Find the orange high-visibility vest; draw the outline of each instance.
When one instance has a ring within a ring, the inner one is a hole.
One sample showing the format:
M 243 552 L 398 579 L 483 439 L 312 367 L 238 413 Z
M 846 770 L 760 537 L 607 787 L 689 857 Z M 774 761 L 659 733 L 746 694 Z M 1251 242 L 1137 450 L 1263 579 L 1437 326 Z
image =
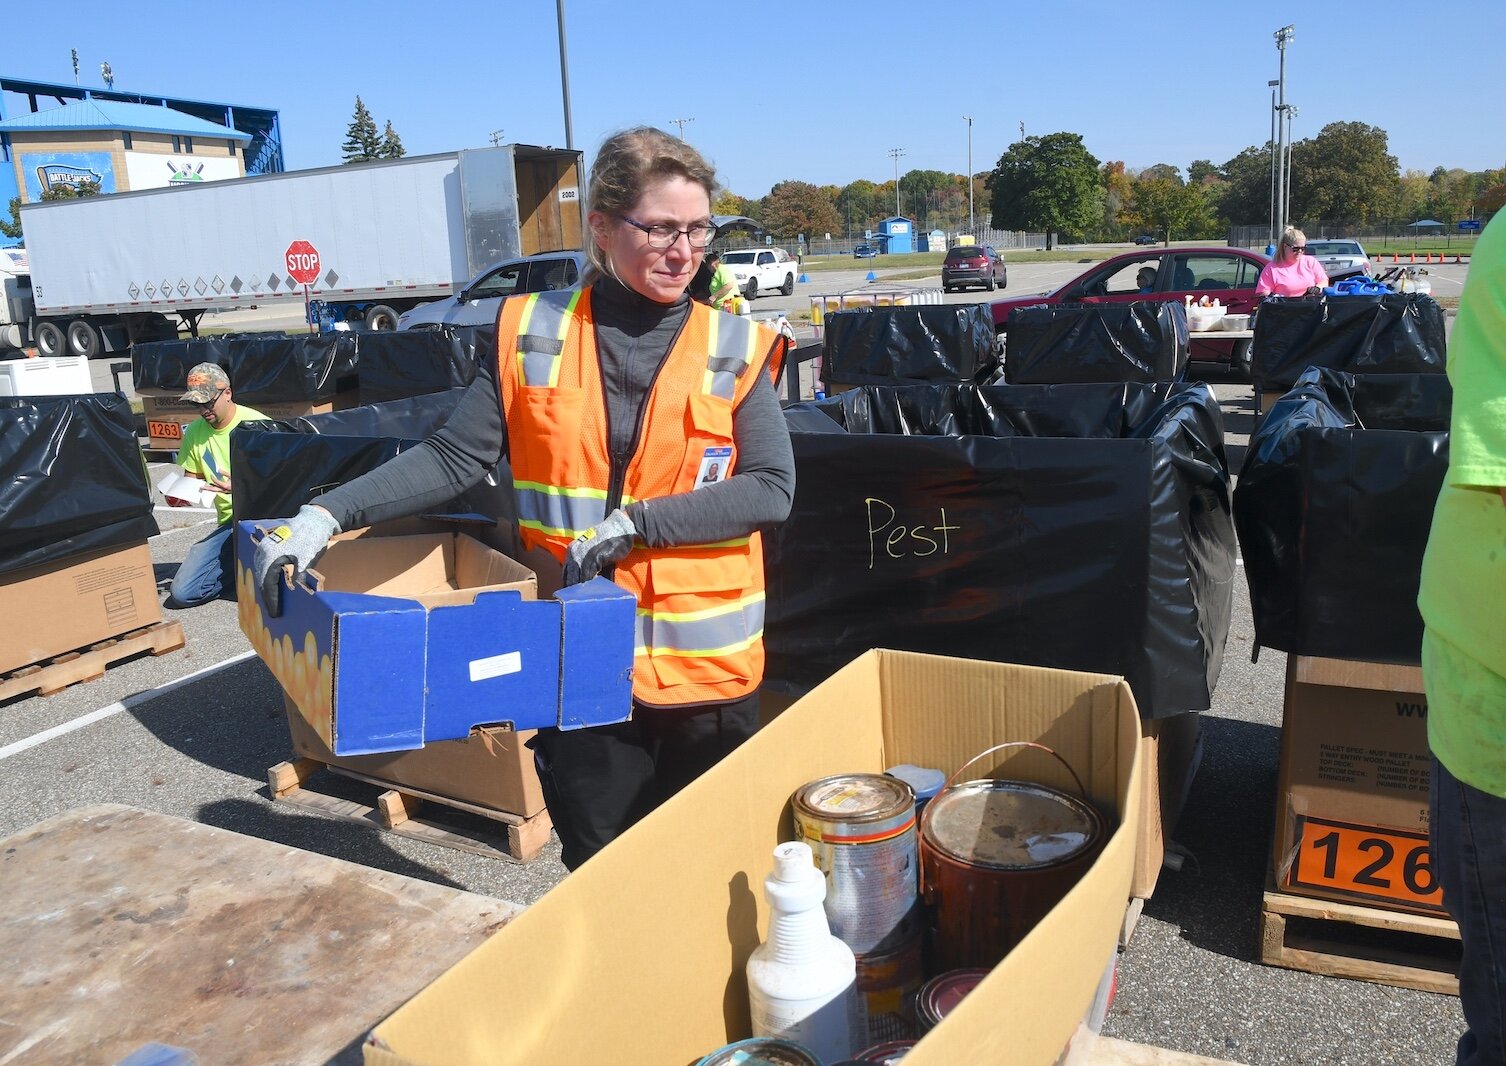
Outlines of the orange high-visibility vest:
M 755 385 L 779 341 L 769 329 L 694 302 L 643 406 L 632 454 L 614 468 L 608 445 L 605 402 L 589 288 L 574 292 L 545 292 L 507 299 L 499 312 L 497 378 L 505 421 L 521 538 L 527 547 L 543 547 L 562 563 L 569 543 L 620 505 L 692 491 L 712 455 L 723 473 L 736 470 L 733 412 Z M 615 568 L 615 582 L 638 598 L 633 696 L 645 704 L 671 706 L 730 701 L 753 693 L 763 676 L 764 575 L 760 535 L 756 533 L 717 543 L 654 548 L 639 545 Z

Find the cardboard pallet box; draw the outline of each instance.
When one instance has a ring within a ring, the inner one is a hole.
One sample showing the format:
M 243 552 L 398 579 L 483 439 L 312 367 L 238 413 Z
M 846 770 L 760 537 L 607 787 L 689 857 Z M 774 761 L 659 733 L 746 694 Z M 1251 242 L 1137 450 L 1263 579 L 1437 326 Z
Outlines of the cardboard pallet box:
M 160 621 L 162 617 L 150 549 L 144 542 L 125 547 L 96 550 L 0 575 L 0 623 L 7 637 L 0 645 L 0 673 L 30 665 Z
M 1273 869 L 1275 887 L 1284 892 L 1390 909 L 1442 915 L 1441 892 L 1428 860 L 1430 763 L 1422 673 L 1419 667 L 1293 655 L 1289 656 L 1279 770 Z
M 1058 1060 L 1092 1006 L 1107 959 L 1112 959 L 1130 887 L 1141 814 L 1140 721 L 1129 687 L 1117 677 L 889 651 L 866 652 L 802 698 L 745 744 L 620 838 L 376 1028 L 363 1049 L 368 1066 L 452 1066 L 610 1061 L 618 1066 L 689 1062 L 751 1032 L 744 965 L 767 931 L 768 913 L 762 889 L 776 843 L 795 838 L 789 800 L 800 785 L 837 772 L 877 772 L 903 761 L 952 771 L 1002 740 L 1035 740 L 1049 746 L 1073 766 L 1112 830 L 1103 851 L 1077 884 L 971 994 L 909 1053 L 905 1066 L 955 1066 L 960 1063 L 1050 1064 Z M 1004 763 L 1008 775 L 1076 791 L 1065 770 L 1038 752 L 1023 751 Z

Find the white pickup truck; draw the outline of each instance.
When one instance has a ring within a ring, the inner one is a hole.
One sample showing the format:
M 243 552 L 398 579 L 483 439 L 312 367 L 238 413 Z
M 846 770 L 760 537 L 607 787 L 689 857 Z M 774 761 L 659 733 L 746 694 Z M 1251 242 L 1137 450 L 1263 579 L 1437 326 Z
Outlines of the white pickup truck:
M 783 248 L 753 248 L 728 251 L 722 254 L 722 262 L 733 275 L 744 296 L 751 301 L 762 291 L 777 290 L 786 296 L 793 295 L 795 281 L 799 271 L 798 263 Z

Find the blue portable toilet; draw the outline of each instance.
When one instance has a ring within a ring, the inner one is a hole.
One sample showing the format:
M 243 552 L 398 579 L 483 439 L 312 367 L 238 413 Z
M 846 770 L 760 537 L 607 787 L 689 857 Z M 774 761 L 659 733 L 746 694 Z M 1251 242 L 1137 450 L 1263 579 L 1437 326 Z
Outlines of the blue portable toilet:
M 879 224 L 880 239 L 885 242 L 887 254 L 906 254 L 914 251 L 914 226 L 912 221 L 901 216 L 895 216 L 882 220 Z

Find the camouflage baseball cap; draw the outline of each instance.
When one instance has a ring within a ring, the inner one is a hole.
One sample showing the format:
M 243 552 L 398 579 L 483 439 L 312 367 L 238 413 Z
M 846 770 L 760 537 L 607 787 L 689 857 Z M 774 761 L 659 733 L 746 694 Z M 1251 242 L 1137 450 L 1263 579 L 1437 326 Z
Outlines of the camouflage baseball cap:
M 217 364 L 205 362 L 196 365 L 187 373 L 186 383 L 188 388 L 181 398 L 185 402 L 205 404 L 214 400 L 221 391 L 229 387 L 230 383 L 225 371 Z

